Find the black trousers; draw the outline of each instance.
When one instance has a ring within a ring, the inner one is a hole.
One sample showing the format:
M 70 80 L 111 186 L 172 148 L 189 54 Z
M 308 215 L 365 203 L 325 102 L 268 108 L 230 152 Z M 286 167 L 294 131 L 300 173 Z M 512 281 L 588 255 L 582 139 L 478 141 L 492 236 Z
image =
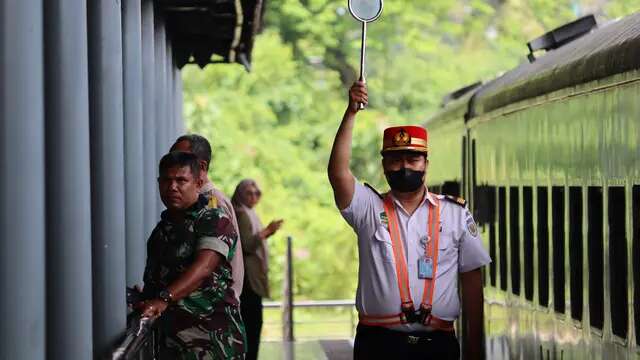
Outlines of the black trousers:
M 241 313 L 245 326 L 247 337 L 247 342 L 248 350 L 246 356 L 246 360 L 256 360 L 258 356 L 258 352 L 260 341 L 261 330 L 263 323 L 263 311 L 262 298 L 252 290 L 248 283 L 246 281 L 243 286 L 243 291 L 240 298 L 241 304 Z
M 434 359 L 437 360 L 458 360 L 460 357 L 460 350 L 459 343 L 453 331 L 449 332 L 444 331 L 422 332 L 417 332 L 407 333 L 374 326 L 367 326 L 360 324 L 357 327 L 354 348 L 354 360 L 360 360 L 395 359 L 426 360 Z

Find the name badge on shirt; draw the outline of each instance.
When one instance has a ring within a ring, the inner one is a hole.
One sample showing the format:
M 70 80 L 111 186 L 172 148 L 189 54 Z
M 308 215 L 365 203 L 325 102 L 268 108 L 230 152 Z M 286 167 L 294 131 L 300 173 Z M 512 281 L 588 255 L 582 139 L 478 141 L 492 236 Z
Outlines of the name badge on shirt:
M 431 279 L 433 275 L 433 263 L 431 258 L 425 257 L 423 256 L 418 259 L 418 278 L 421 279 Z

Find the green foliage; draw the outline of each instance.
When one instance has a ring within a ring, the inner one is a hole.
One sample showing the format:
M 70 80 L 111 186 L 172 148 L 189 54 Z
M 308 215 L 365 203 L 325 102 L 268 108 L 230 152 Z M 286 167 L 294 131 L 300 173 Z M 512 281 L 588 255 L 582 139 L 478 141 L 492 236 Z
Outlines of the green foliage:
M 332 142 L 346 104 L 346 89 L 358 75 L 360 26 L 348 13 L 345 0 L 271 0 L 267 2 L 266 29 L 256 40 L 252 73 L 247 73 L 238 65 L 210 65 L 203 71 L 192 67 L 184 69 L 185 115 L 189 131 L 202 134 L 211 140 L 214 150 L 211 179 L 230 196 L 241 178 L 255 178 L 262 187 L 264 196 L 257 210 L 265 223 L 275 218 L 285 218 L 285 224 L 279 233 L 269 240 L 271 249 L 270 275 L 274 297 L 279 299 L 283 272 L 286 234 L 294 237 L 296 298 L 323 299 L 353 297 L 357 280 L 357 248 L 354 234 L 341 218 L 333 203 L 332 191 L 326 176 L 326 167 Z M 388 0 L 380 20 L 369 25 L 367 75 L 371 104 L 359 115 L 354 132 L 352 166 L 357 177 L 384 190 L 386 186 L 380 168 L 379 150 L 381 133 L 386 126 L 403 123 L 421 123 L 439 107 L 442 95 L 481 79 L 489 79 L 525 60 L 527 41 L 588 12 L 594 12 L 601 20 L 622 16 L 639 8 L 631 2 L 550 0 L 429 0 Z

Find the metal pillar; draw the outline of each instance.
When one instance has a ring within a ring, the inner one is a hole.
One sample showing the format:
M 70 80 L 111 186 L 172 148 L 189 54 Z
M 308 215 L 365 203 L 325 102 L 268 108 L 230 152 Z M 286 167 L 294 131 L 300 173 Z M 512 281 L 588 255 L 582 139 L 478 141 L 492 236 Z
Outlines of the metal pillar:
M 295 341 L 294 330 L 294 303 L 293 299 L 294 283 L 294 278 L 292 248 L 292 237 L 287 235 L 286 262 L 286 271 L 284 289 L 283 323 L 283 341 L 287 342 L 291 342 Z
M 158 207 L 157 202 L 158 195 L 156 177 L 157 168 L 156 153 L 156 134 L 155 99 L 154 101 L 156 83 L 155 85 L 154 32 L 154 8 L 152 0 L 143 0 L 142 5 L 142 65 L 143 87 L 143 156 L 144 160 L 142 164 L 143 168 L 144 230 L 145 237 L 149 235 L 158 220 L 157 211 Z
M 166 47 L 164 22 L 161 16 L 156 16 L 154 24 L 155 29 L 154 38 L 155 48 L 154 46 L 155 68 L 155 93 L 156 129 L 156 138 L 158 141 L 156 144 L 156 161 L 158 161 L 167 150 L 166 138 L 164 132 L 165 128 L 166 110 L 165 111 L 166 100 L 164 94 L 166 84 L 164 75 L 166 59 Z
M 0 327 L 0 359 L 44 359 L 45 355 L 45 235 L 44 134 L 43 55 L 42 0 L 16 0 L 12 1 L 0 1 L 0 290 L 0 307 L 3 311 Z
M 167 117 L 166 132 L 168 144 L 172 144 L 176 138 L 175 129 L 175 101 L 173 95 L 173 66 L 174 68 L 171 43 L 167 36 L 166 43 L 166 63 L 165 72 L 166 84 L 164 94 L 165 98 Z
M 154 38 L 155 48 L 154 46 L 155 58 L 155 98 L 156 142 L 156 154 L 154 163 L 157 165 L 162 155 L 168 151 L 171 144 L 167 144 L 166 127 L 166 121 L 167 117 L 166 110 L 166 99 L 164 95 L 166 86 L 164 73 L 166 66 L 166 36 L 164 20 L 160 14 L 156 14 L 154 25 L 155 29 Z M 158 214 L 164 207 L 160 200 L 158 193 L 156 191 L 157 207 Z
M 176 132 L 179 136 L 185 132 L 185 128 L 183 118 L 183 97 L 182 82 L 181 71 L 176 66 L 174 69 L 174 96 L 175 108 L 176 128 Z
M 87 11 L 85 0 L 48 0 L 44 2 L 46 151 L 47 271 L 47 359 L 89 359 L 93 357 L 92 349 L 91 208 L 90 185 L 89 112 L 88 106 Z
M 143 128 L 143 93 L 142 85 L 143 81 L 141 26 L 141 1 L 123 1 L 122 5 L 123 17 L 123 58 L 124 104 L 124 130 L 125 196 L 126 254 L 126 281 L 127 285 L 141 284 L 145 261 L 145 234 L 143 184 L 144 183 Z
M 93 270 L 93 308 L 94 352 L 97 358 L 107 353 L 115 344 L 126 325 L 125 268 L 125 231 L 123 127 L 123 84 L 121 7 L 119 3 L 109 0 L 94 0 L 88 2 L 89 51 L 90 128 L 92 202 Z

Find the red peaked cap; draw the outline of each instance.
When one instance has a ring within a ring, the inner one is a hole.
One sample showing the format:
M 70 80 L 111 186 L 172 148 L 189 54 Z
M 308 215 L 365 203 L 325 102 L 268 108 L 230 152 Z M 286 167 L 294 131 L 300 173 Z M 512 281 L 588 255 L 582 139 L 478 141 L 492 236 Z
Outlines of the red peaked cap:
M 422 127 L 416 126 L 398 126 L 396 127 L 390 127 L 384 130 L 383 143 L 381 154 L 393 151 L 412 151 L 424 153 L 428 152 L 427 144 L 428 136 L 427 130 Z

